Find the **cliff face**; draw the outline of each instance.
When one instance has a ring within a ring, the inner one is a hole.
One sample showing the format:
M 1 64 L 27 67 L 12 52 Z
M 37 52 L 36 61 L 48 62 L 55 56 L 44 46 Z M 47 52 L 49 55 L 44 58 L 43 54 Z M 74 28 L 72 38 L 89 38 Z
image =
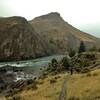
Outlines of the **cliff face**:
M 98 48 L 100 45 L 100 39 L 97 38 L 81 31 L 75 28 L 63 20 L 59 13 L 49 13 L 49 14 L 38 17 L 37 17 L 34 19 L 30 21 L 31 25 L 33 26 L 36 31 L 37 32 L 44 37 L 47 42 L 54 52 L 59 53 L 66 53 L 64 52 L 68 51 L 69 47 L 72 48 L 77 49 L 79 46 L 80 45 L 80 41 L 83 41 L 85 44 L 87 48 L 87 49 L 93 47 L 91 46 L 96 45 Z
M 30 58 L 34 58 L 42 56 L 45 56 L 50 54 L 50 49 L 49 51 L 46 45 L 39 35 L 40 34 L 36 33 L 29 23 L 28 23 L 26 19 L 21 17 L 10 17 L 8 18 L 0 18 L 0 60 L 17 60 Z

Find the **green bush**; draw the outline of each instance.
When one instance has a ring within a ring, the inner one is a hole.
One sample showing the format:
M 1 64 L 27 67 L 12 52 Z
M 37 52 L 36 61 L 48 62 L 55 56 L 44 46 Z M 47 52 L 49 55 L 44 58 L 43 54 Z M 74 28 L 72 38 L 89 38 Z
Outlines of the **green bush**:
M 33 83 L 33 80 L 32 79 L 28 79 L 27 81 L 27 85 L 29 85 Z
M 93 53 L 87 53 L 86 56 L 87 59 L 94 60 L 95 58 L 95 54 Z
M 64 69 L 69 69 L 70 65 L 69 61 L 67 57 L 64 57 L 61 61 L 62 66 L 64 66 Z
M 19 95 L 14 95 L 14 96 L 6 98 L 8 100 L 25 100 Z
M 71 49 L 69 51 L 69 56 L 72 57 L 76 54 L 75 50 Z
M 85 73 L 90 72 L 90 69 L 87 67 L 83 68 L 82 67 L 81 73 Z

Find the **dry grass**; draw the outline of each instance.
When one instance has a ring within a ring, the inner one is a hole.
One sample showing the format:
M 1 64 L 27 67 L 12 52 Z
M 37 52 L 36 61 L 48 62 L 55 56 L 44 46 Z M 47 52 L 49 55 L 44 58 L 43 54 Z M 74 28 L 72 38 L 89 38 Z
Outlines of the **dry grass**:
M 68 100 L 100 100 L 100 69 L 99 69 L 97 70 L 96 70 L 92 72 L 90 72 L 86 74 L 76 74 L 72 75 L 66 85 L 67 85 L 67 96 Z M 22 92 L 16 95 L 19 95 L 22 99 L 23 100 L 59 100 L 58 97 L 59 99 L 59 94 L 61 90 L 62 86 L 64 80 L 67 75 L 68 74 L 58 74 L 60 75 L 53 76 L 49 76 L 45 79 L 44 80 L 40 79 L 38 81 L 39 85 L 38 83 L 38 89 L 36 90 L 31 90 L 33 89 L 28 90 L 26 89 Z M 50 83 L 50 79 L 51 80 L 54 79 L 57 81 L 53 83 Z M 60 76 L 58 79 L 57 76 Z M 0 99 L 1 100 L 6 100 L 4 99 Z
M 0 100 L 6 100 L 6 98 L 4 97 L 0 97 Z
M 22 99 L 23 100 L 58 100 L 59 96 L 59 92 L 61 91 L 62 84 L 64 80 L 64 79 L 66 76 L 66 74 L 58 74 L 60 75 L 51 76 L 47 76 L 49 77 L 43 80 L 39 79 L 38 81 L 39 85 L 38 83 L 38 89 L 36 90 L 31 90 L 33 89 L 29 90 L 25 90 L 21 93 L 17 94 L 18 96 L 19 94 Z M 52 83 L 49 82 L 52 80 L 56 80 L 56 82 Z
M 80 100 L 100 100 L 100 70 L 95 70 L 97 71 L 94 71 L 90 73 L 82 75 L 83 74 L 77 74 L 71 77 L 71 78 L 68 82 L 67 90 L 68 92 L 67 91 L 68 95 L 68 98 L 76 98 Z

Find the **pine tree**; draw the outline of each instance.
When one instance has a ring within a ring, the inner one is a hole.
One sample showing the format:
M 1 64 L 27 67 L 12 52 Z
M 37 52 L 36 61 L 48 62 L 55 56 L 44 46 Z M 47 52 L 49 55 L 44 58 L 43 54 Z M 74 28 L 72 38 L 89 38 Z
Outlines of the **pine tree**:
M 78 53 L 85 52 L 86 50 L 83 40 L 82 42 L 81 40 L 79 49 Z

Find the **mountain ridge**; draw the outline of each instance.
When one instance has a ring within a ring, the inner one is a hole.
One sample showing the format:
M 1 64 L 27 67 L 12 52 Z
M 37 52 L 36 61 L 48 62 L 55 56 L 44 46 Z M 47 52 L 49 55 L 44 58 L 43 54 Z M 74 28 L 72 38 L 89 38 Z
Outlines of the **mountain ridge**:
M 18 60 L 34 58 L 51 55 L 58 54 L 64 54 L 68 53 L 70 47 L 76 50 L 77 50 L 79 46 L 81 41 L 83 41 L 87 49 L 88 49 L 94 46 L 100 47 L 100 39 L 97 38 L 93 36 L 79 30 L 68 23 L 64 21 L 60 14 L 55 12 L 53 12 L 46 15 L 41 16 L 37 17 L 30 21 L 27 21 L 24 17 L 16 16 L 5 18 L 0 18 L 0 57 L 0 61 L 5 60 Z
M 41 34 L 39 35 L 46 36 L 46 39 L 47 37 L 49 41 L 50 39 L 50 38 L 55 41 L 56 40 L 60 41 L 61 40 L 63 42 L 65 42 L 69 44 L 72 44 L 72 48 L 71 46 L 72 49 L 75 44 L 76 44 L 76 48 L 77 46 L 78 48 L 80 43 L 78 42 L 82 41 L 86 43 L 84 44 L 88 44 L 87 47 L 87 49 L 89 45 L 90 47 L 89 48 L 91 47 L 96 44 L 97 46 L 97 48 L 100 44 L 98 44 L 98 41 L 100 41 L 100 39 L 93 36 L 87 33 L 81 31 L 71 25 L 67 22 L 64 21 L 62 17 L 61 17 L 59 13 L 53 12 L 51 13 L 49 13 L 49 14 L 37 17 L 30 21 L 29 21 L 32 26 L 33 26 L 36 31 L 37 32 Z M 71 41 L 70 40 L 74 41 L 73 42 L 73 44 Z M 75 42 L 76 40 L 76 43 L 74 43 Z M 66 45 L 65 43 L 63 44 Z M 68 42 L 69 41 L 71 42 Z M 93 42 L 93 45 L 92 44 Z M 67 51 L 67 48 L 66 49 Z

